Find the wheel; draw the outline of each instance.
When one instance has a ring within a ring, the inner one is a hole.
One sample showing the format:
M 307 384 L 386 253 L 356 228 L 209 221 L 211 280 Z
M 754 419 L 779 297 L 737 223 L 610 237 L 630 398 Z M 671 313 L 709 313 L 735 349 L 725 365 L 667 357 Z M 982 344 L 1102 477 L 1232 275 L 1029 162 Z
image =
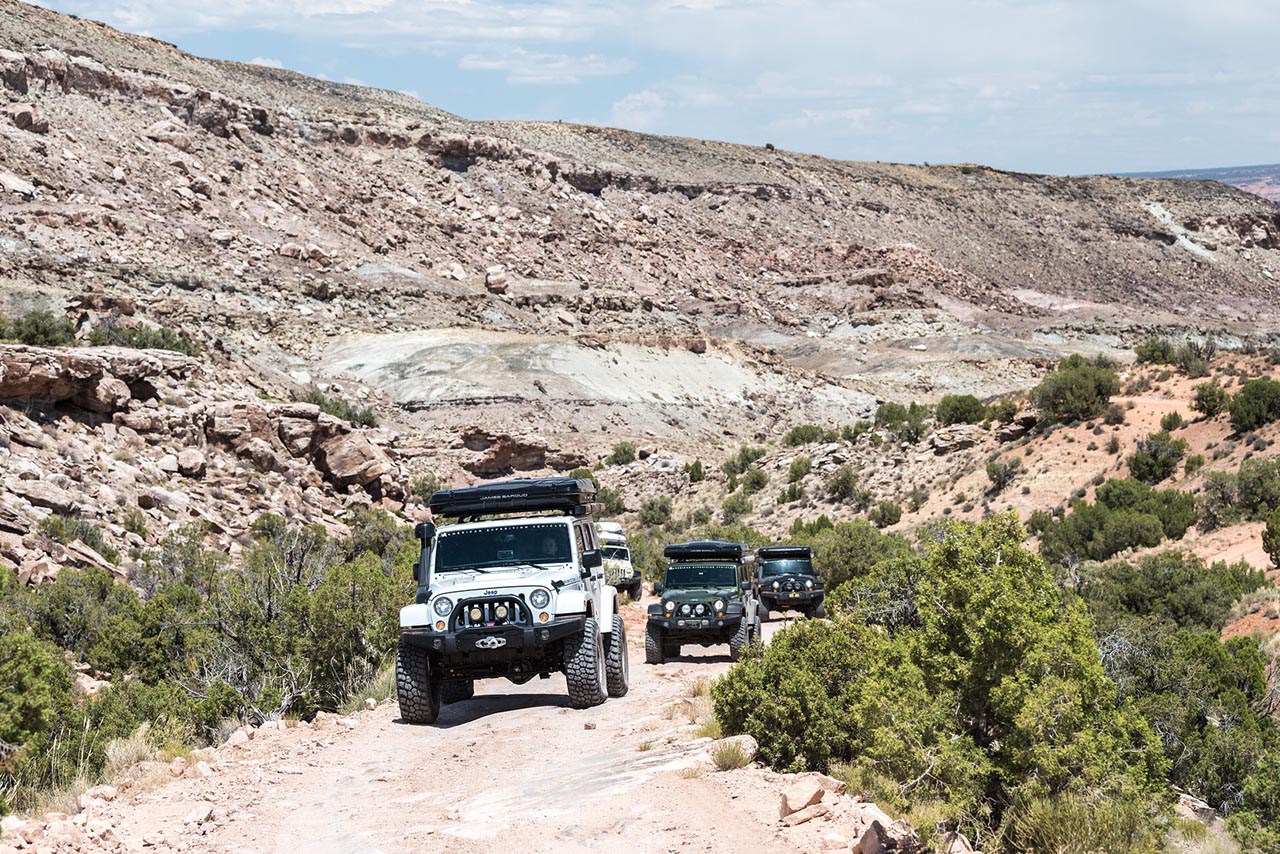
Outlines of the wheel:
M 396 663 L 396 675 L 398 702 L 402 719 L 411 724 L 430 724 L 437 720 L 441 704 L 441 680 L 433 676 L 427 651 L 402 643 L 397 644 Z
M 643 583 L 640 581 L 636 581 L 631 587 L 629 591 L 630 598 L 634 601 L 640 601 L 643 596 Z
M 757 606 L 757 611 L 760 622 L 768 622 L 771 616 L 769 607 L 762 599 Z
M 646 626 L 645 639 L 645 659 L 647 664 L 661 664 L 665 663 L 667 645 L 663 639 L 663 630 L 661 626 L 653 622 L 648 622 Z
M 626 642 L 625 627 L 621 617 L 615 613 L 612 622 L 612 631 L 609 637 L 606 656 L 606 672 L 608 697 L 623 697 L 629 689 L 629 658 Z
M 599 625 L 595 618 L 588 617 L 581 632 L 567 639 L 565 646 L 565 669 L 570 705 L 577 709 L 589 708 L 603 703 L 607 693 L 606 661 Z
M 749 625 L 745 619 L 739 622 L 738 628 L 730 639 L 729 643 L 730 651 L 730 657 L 732 661 L 738 661 L 742 652 L 751 641 L 751 630 Z
M 813 609 L 813 615 L 818 618 L 825 618 L 826 616 L 825 603 L 820 601 Z
M 446 705 L 472 698 L 474 694 L 474 680 L 467 679 L 463 680 L 443 680 L 441 686 L 441 702 Z
M 806 606 L 799 609 L 802 616 L 806 619 L 812 619 L 814 615 L 813 608 L 810 606 Z

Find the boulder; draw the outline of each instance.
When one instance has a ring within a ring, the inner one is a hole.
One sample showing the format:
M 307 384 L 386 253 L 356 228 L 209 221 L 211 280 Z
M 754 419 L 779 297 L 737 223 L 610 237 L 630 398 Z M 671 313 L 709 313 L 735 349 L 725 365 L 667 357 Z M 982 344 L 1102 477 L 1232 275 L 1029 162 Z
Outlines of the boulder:
M 462 464 L 469 472 L 484 477 L 490 477 L 509 474 L 514 472 L 549 469 L 560 471 L 568 471 L 588 464 L 586 457 L 572 452 L 562 452 L 551 449 L 544 438 L 537 436 L 514 437 L 508 434 L 494 434 L 475 426 L 463 433 L 461 438 L 464 449 L 480 453 L 477 458 Z
M 485 286 L 490 293 L 499 294 L 503 294 L 507 291 L 509 279 L 507 273 L 500 267 L 491 267 L 486 271 L 485 282 Z
M 176 121 L 168 119 L 163 119 L 149 126 L 144 135 L 153 141 L 170 145 L 182 151 L 188 151 L 192 145 L 192 139 L 186 126 Z
M 12 478 L 5 481 L 5 490 L 25 499 L 33 505 L 46 508 L 60 514 L 69 515 L 77 510 L 79 502 L 69 493 L 46 480 L 27 480 Z
M 312 450 L 317 432 L 317 422 L 314 418 L 310 419 L 290 417 L 280 418 L 278 430 L 279 437 L 290 454 L 296 457 L 306 455 Z
M 820 817 L 825 816 L 831 812 L 831 807 L 823 803 L 816 803 L 803 808 L 788 815 L 782 819 L 784 824 L 788 826 L 796 826 Z
M 931 435 L 930 443 L 936 455 L 944 455 L 960 450 L 972 447 L 979 441 L 983 430 L 977 425 L 964 424 L 940 428 Z
M 177 470 L 181 475 L 191 478 L 203 478 L 207 469 L 207 464 L 205 456 L 201 450 L 194 448 L 188 448 L 177 454 Z
M 174 454 L 165 454 L 157 463 L 158 468 L 162 471 L 171 474 L 175 474 L 179 472 L 178 457 Z
M 29 198 L 33 197 L 35 193 L 35 185 L 7 171 L 0 170 L 0 187 L 11 193 Z
M 875 820 L 863 833 L 858 842 L 854 844 L 851 850 L 852 854 L 882 854 L 896 849 L 896 844 L 882 823 Z
M 38 134 L 48 133 L 49 125 L 47 120 L 34 105 L 27 103 L 14 103 L 7 106 L 4 110 L 5 115 L 9 116 L 15 126 L 22 130 Z
M 334 485 L 344 489 L 353 486 L 364 487 L 393 472 L 392 462 L 383 451 L 375 446 L 361 433 L 350 433 L 331 438 L 322 444 L 317 451 L 315 459 L 317 466 Z
M 811 777 L 803 777 L 796 780 L 783 791 L 780 806 L 780 818 L 785 818 L 791 814 L 817 803 L 822 800 L 825 790 L 817 780 Z

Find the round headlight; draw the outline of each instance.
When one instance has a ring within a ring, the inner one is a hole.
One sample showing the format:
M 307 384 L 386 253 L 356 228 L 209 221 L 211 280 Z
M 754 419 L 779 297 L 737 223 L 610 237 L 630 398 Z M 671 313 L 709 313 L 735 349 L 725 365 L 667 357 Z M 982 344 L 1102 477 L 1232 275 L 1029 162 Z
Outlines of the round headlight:
M 675 606 L 673 601 L 668 600 L 663 603 L 664 610 L 669 611 L 673 611 Z
M 469 616 L 472 621 L 479 621 L 483 615 L 481 609 L 478 607 L 474 606 L 470 609 Z
M 812 589 L 814 585 L 812 580 L 806 580 L 806 588 L 811 589 Z
M 433 606 L 434 611 L 438 616 L 445 617 L 449 616 L 453 609 L 453 603 L 449 598 L 441 596 L 435 599 Z
M 536 608 L 545 608 L 549 603 L 549 594 L 546 590 L 540 589 L 535 589 L 530 595 L 530 603 Z
M 773 590 L 777 590 L 780 588 L 780 584 L 778 581 L 774 581 L 772 585 Z
M 724 600 L 716 600 L 714 603 L 714 610 L 719 611 L 723 611 L 725 606 Z
M 495 616 L 499 619 L 505 619 L 508 614 L 508 610 L 506 606 L 502 605 L 498 605 L 494 611 Z
M 684 615 L 689 615 L 692 610 L 690 603 L 685 603 L 680 606 L 680 613 Z
M 700 616 L 706 612 L 706 608 L 704 604 L 699 603 L 695 607 L 695 613 Z

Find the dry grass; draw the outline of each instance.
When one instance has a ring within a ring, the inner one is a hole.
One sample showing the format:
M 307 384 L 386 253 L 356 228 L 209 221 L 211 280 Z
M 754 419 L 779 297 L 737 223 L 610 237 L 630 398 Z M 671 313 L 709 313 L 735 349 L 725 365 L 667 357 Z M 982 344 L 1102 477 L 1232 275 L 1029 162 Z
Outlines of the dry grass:
M 350 699 L 338 709 L 341 714 L 348 715 L 364 709 L 364 699 L 373 698 L 379 702 L 396 697 L 397 693 L 394 663 L 390 663 L 382 669 L 372 680 L 353 692 Z
M 724 771 L 745 767 L 751 761 L 746 752 L 737 741 L 722 741 L 711 748 L 710 757 L 717 770 Z
M 695 738 L 710 738 L 718 741 L 722 736 L 721 728 L 719 722 L 712 718 L 701 723 L 695 732 Z
M 690 766 L 679 769 L 677 773 L 678 776 L 683 779 L 696 779 L 703 776 L 703 769 L 698 766 Z
M 140 763 L 157 759 L 156 749 L 151 742 L 150 733 L 151 727 L 149 723 L 143 723 L 136 731 L 129 736 L 112 740 L 106 747 L 106 763 L 103 770 L 103 777 L 108 780 L 116 778 L 129 769 Z
M 687 696 L 694 698 L 700 698 L 709 697 L 712 685 L 712 680 L 705 678 L 700 678 L 694 682 L 688 684 L 686 691 Z

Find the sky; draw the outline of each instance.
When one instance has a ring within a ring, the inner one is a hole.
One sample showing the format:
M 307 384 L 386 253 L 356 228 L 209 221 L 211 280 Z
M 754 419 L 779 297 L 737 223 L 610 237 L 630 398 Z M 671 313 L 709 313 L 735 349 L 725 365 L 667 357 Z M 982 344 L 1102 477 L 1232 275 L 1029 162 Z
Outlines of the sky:
M 782 148 L 853 160 L 984 164 L 1006 169 L 1061 174 L 1150 171 L 1280 162 L 1280 3 L 1272 0 L 785 0 L 37 0 L 41 5 L 159 38 L 197 55 L 283 67 L 317 77 L 406 92 L 468 119 L 561 120 Z

